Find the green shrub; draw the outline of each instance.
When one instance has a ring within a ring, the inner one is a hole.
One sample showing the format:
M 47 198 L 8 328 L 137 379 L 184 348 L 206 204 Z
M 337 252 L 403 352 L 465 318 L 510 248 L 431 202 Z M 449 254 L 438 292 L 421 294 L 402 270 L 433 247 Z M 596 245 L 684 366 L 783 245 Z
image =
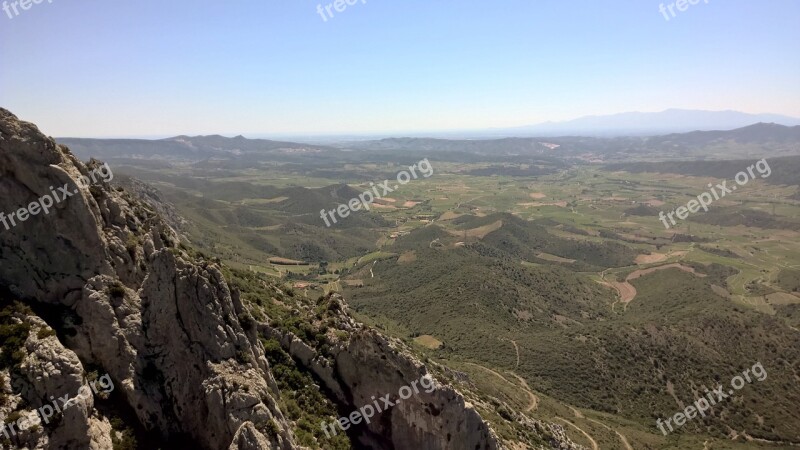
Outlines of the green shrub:
M 41 339 L 45 339 L 49 337 L 57 335 L 56 334 L 56 333 L 53 329 L 45 327 L 43 327 L 38 330 L 37 334 L 37 338 L 41 340 Z
M 111 417 L 110 422 L 113 430 L 111 435 L 113 450 L 137 450 L 138 446 L 137 441 L 133 433 L 133 430 L 129 427 L 118 417 Z
M 249 330 L 255 327 L 255 323 L 253 319 L 250 315 L 244 312 L 237 315 L 238 319 L 241 325 L 245 330 Z
M 242 350 L 238 350 L 236 353 L 236 360 L 241 364 L 245 364 L 250 363 L 251 359 L 251 358 L 250 354 Z
M 31 329 L 30 325 L 26 323 L 15 323 L 13 317 L 23 312 L 27 314 L 29 310 L 23 304 L 16 303 L 5 307 L 0 311 L 0 348 L 2 348 L 2 353 L 0 353 L 0 370 L 14 367 L 20 364 L 25 356 L 23 348 Z
M 265 427 L 264 427 L 268 437 L 277 438 L 279 435 L 279 430 L 280 432 L 278 425 L 271 419 L 266 422 Z
M 131 258 L 135 258 L 137 248 L 139 244 L 138 238 L 132 233 L 128 233 L 125 244 L 126 249 L 131 257 Z
M 115 281 L 108 289 L 108 294 L 113 298 L 119 300 L 125 298 L 126 291 L 123 285 L 119 281 Z
M 338 415 L 335 406 L 322 392 L 312 377 L 296 364 L 289 354 L 282 350 L 277 340 L 262 338 L 266 357 L 281 392 L 282 409 L 287 417 L 298 424 L 295 432 L 301 445 L 311 448 L 342 450 L 352 448 L 348 437 L 344 433 L 330 437 L 326 436 L 319 426 L 313 426 Z
M 13 423 L 19 420 L 22 416 L 22 414 L 18 411 L 13 411 L 7 415 L 4 421 L 7 424 Z

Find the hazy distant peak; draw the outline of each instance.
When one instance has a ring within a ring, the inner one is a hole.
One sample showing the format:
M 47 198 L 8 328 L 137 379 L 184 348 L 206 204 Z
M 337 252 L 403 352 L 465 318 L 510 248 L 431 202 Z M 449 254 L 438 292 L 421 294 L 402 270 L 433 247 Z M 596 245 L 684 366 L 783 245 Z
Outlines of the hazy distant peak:
M 694 131 L 729 130 L 748 126 L 755 123 L 769 123 L 788 126 L 800 125 L 800 118 L 796 118 L 777 114 L 753 114 L 730 110 L 718 111 L 692 110 L 673 108 L 658 112 L 627 112 L 608 115 L 585 116 L 572 120 L 560 122 L 548 122 L 540 124 L 499 130 L 494 131 L 499 134 L 554 136 L 556 135 L 651 135 L 673 133 L 682 133 Z

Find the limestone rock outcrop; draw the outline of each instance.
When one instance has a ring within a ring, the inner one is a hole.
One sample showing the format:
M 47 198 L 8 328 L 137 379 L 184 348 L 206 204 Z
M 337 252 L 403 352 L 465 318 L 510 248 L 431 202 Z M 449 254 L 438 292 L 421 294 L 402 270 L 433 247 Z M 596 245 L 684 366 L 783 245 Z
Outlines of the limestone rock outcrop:
M 4 370 L 1 377 L 8 385 L 3 387 L 4 394 L 11 399 L 0 411 L 5 417 L 19 417 L 15 423 L 6 423 L 3 435 L 15 446 L 36 449 L 60 449 L 83 448 L 98 450 L 111 448 L 111 427 L 107 419 L 96 416 L 94 408 L 94 399 L 92 395 L 81 395 L 84 384 L 84 369 L 76 354 L 62 345 L 44 321 L 35 315 L 14 314 L 14 322 L 31 326 L 23 350 L 24 356 L 17 371 Z M 47 404 L 52 416 L 44 416 L 36 411 Z M 61 399 L 64 395 L 69 397 L 69 403 L 64 408 Z M 58 403 L 60 411 L 51 406 L 54 401 Z M 26 407 L 18 409 L 23 400 Z M 49 427 L 51 431 L 47 434 L 44 427 Z M 14 416 L 9 413 L 14 410 L 18 413 Z M 18 420 L 27 418 L 27 423 Z
M 186 436 L 199 448 L 215 449 L 228 448 L 243 425 L 247 430 L 237 440 L 246 444 L 259 441 L 262 448 L 296 449 L 290 425 L 277 406 L 277 392 L 254 329 L 244 330 L 239 319 L 249 314 L 231 291 L 216 265 L 197 262 L 179 247 L 177 235 L 149 207 L 108 185 L 114 173 L 94 160 L 85 165 L 29 123 L 22 122 L 7 110 L 0 109 L 0 210 L 16 221 L 8 229 L 0 223 L 0 285 L 24 303 L 59 305 L 70 311 L 55 327 L 67 330 L 65 345 L 73 350 L 71 378 L 60 377 L 62 385 L 34 384 L 36 393 L 26 394 L 26 401 L 50 389 L 80 387 L 81 361 L 104 368 L 144 427 L 166 438 L 176 435 Z M 57 197 L 48 213 L 9 215 L 46 196 Z M 70 433 L 86 435 L 87 422 L 76 419 Z M 58 370 L 59 364 L 52 362 L 52 367 L 28 367 L 45 378 L 51 368 Z M 254 426 L 266 427 L 271 422 L 272 435 L 255 434 Z M 86 416 L 92 405 L 86 404 L 69 412 Z M 30 349 L 36 356 L 44 350 Z

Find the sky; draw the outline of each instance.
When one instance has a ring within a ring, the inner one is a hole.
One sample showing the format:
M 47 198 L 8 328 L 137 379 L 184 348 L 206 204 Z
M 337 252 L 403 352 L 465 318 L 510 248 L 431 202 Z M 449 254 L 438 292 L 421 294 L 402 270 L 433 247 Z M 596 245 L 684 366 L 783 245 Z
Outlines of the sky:
M 0 10 L 0 106 L 39 126 L 47 135 L 65 137 L 146 137 L 219 133 L 228 135 L 392 133 L 522 126 L 589 115 L 674 108 L 774 113 L 800 117 L 800 2 L 796 0 L 701 0 L 674 15 L 659 13 L 660 0 L 567 1 L 563 0 L 359 0 L 331 16 L 324 11 L 334 0 L 158 0 L 42 0 L 15 14 L 11 4 L 20 0 L 0 0 L 9 12 Z

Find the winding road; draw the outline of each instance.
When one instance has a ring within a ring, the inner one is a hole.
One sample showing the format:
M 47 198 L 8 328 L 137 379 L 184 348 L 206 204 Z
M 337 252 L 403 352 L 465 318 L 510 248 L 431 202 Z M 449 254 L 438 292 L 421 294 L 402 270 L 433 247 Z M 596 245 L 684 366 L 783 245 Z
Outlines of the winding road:
M 586 418 L 586 419 L 603 427 L 610 431 L 614 431 L 619 437 L 622 444 L 626 450 L 634 450 L 624 435 L 618 431 L 596 420 L 590 418 Z
M 555 418 L 562 421 L 571 426 L 584 435 L 590 442 L 593 450 L 599 450 L 599 447 L 596 441 L 585 431 L 572 422 L 568 421 L 568 420 L 561 417 L 556 416 Z
M 528 397 L 528 403 L 523 411 L 527 412 L 533 411 L 538 408 L 539 398 L 530 389 L 525 380 L 516 374 L 509 371 L 512 376 L 519 380 L 522 385 L 521 389 L 525 392 Z M 517 384 L 512 382 L 499 373 L 491 369 L 481 365 L 473 363 L 465 363 L 465 364 L 477 367 L 489 372 L 511 385 L 520 388 Z

